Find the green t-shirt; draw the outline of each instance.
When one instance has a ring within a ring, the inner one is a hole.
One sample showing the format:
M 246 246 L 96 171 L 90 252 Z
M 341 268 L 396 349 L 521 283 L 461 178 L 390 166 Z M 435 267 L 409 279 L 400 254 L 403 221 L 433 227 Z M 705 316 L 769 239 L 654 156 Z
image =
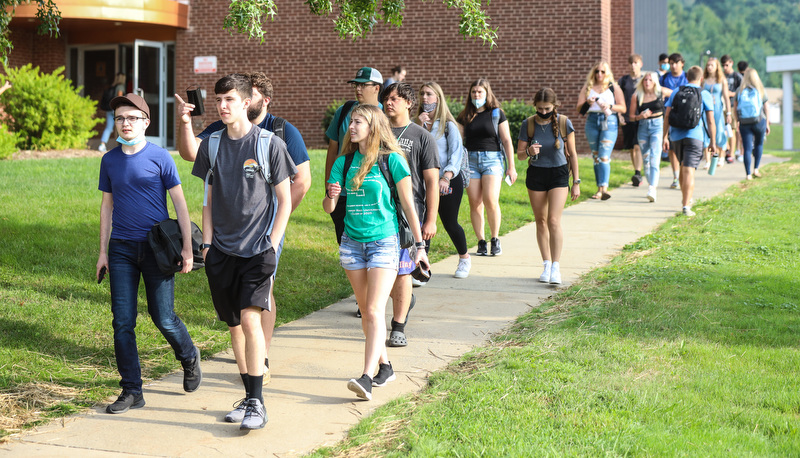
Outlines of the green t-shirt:
M 346 197 L 345 232 L 351 239 L 364 243 L 382 239 L 398 233 L 398 226 L 395 206 L 389 187 L 382 174 L 378 162 L 374 164 L 358 190 L 352 189 L 352 180 L 359 170 L 363 156 L 360 152 L 356 151 L 346 177 Z M 405 159 L 397 153 L 391 153 L 388 158 L 389 170 L 396 183 L 410 175 L 410 169 Z M 333 165 L 328 183 L 337 183 L 341 186 L 345 156 L 338 157 Z

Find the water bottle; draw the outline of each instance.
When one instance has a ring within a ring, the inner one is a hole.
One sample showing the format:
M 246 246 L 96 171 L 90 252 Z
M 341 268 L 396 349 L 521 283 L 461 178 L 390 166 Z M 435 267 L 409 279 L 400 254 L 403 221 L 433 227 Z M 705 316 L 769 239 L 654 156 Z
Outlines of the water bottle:
M 714 175 L 719 158 L 719 154 L 718 153 L 714 153 L 711 159 L 710 164 L 708 171 L 709 176 L 710 175 Z

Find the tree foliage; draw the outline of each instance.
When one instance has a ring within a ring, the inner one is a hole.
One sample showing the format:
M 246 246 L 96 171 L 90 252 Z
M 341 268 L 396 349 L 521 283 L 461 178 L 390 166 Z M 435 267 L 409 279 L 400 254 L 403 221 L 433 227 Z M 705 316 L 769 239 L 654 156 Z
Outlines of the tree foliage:
M 341 38 L 351 38 L 355 40 L 365 37 L 372 31 L 376 24 L 383 23 L 398 27 L 402 26 L 405 0 L 318 0 L 305 0 L 311 13 L 320 16 L 334 15 L 334 29 Z M 262 44 L 267 39 L 264 24 L 267 20 L 273 20 L 277 13 L 275 0 L 231 0 L 229 12 L 224 21 L 224 29 L 232 33 L 246 34 L 250 39 L 258 39 Z M 497 36 L 496 29 L 489 26 L 489 18 L 483 9 L 481 0 L 442 0 L 446 8 L 455 8 L 460 10 L 459 33 L 466 37 L 480 39 L 493 48 Z
M 7 56 L 13 48 L 11 39 L 9 26 L 18 5 L 34 3 L 37 4 L 37 17 L 39 24 L 36 31 L 41 35 L 49 35 L 52 37 L 58 37 L 59 33 L 58 27 L 61 17 L 58 9 L 53 0 L 0 0 L 0 62 L 7 65 Z

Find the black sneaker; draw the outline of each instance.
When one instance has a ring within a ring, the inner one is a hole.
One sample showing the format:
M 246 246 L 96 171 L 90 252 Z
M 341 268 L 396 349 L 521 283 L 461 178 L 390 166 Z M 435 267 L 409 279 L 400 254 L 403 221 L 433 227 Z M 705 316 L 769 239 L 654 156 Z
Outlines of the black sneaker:
M 372 380 L 372 387 L 381 387 L 385 386 L 389 382 L 396 380 L 396 375 L 394 374 L 391 362 L 385 364 L 379 364 L 379 368 L 378 372 Z
M 479 240 L 478 243 L 477 253 L 475 253 L 479 256 L 487 256 L 487 244 L 485 240 Z
M 638 187 L 641 183 L 643 180 L 642 175 L 637 173 L 632 176 L 632 184 L 634 187 Z
M 354 392 L 358 398 L 367 400 L 371 400 L 372 396 L 371 392 L 372 384 L 372 380 L 367 374 L 363 374 L 359 379 L 352 379 L 348 381 L 347 387 L 350 391 Z
M 124 390 L 117 400 L 106 408 L 106 412 L 112 414 L 119 414 L 127 412 L 130 408 L 142 408 L 145 404 L 142 393 L 132 393 Z
M 193 392 L 197 390 L 202 381 L 202 372 L 200 368 L 200 352 L 196 346 L 194 347 L 195 357 L 188 361 L 183 361 L 181 362 L 184 372 L 183 389 L 187 392 Z
M 502 249 L 498 238 L 492 238 L 491 241 L 491 255 L 493 256 L 497 256 L 502 254 Z

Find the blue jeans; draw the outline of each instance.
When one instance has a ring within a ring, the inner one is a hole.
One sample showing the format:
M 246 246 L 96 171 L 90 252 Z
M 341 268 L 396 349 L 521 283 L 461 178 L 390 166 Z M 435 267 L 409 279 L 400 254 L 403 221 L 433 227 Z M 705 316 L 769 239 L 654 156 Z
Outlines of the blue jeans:
M 124 390 L 138 393 L 142 391 L 141 371 L 135 333 L 137 314 L 137 299 L 140 276 L 144 279 L 148 307 L 148 311 L 154 323 L 171 346 L 177 359 L 181 361 L 191 361 L 195 356 L 194 345 L 184 324 L 174 312 L 174 275 L 165 275 L 160 271 L 148 242 L 138 242 L 115 239 L 111 239 L 108 247 L 109 273 L 113 320 L 115 356 L 121 378 L 120 385 Z
M 585 127 L 585 133 L 593 155 L 594 161 L 594 169 L 596 181 L 598 187 L 607 187 L 610 175 L 610 159 L 612 151 L 618 135 L 618 118 L 615 113 L 608 117 L 604 113 L 592 112 L 587 117 Z
M 114 111 L 106 111 L 106 125 L 101 137 L 101 142 L 106 143 L 109 141 L 110 136 L 113 131 L 114 127 Z
M 641 149 L 645 174 L 649 184 L 655 187 L 659 184 L 661 155 L 663 141 L 663 116 L 650 119 L 643 119 L 639 121 L 638 136 L 638 142 Z
M 740 130 L 742 138 L 744 164 L 747 176 L 751 174 L 751 153 L 753 161 L 753 168 L 758 169 L 761 161 L 763 150 L 763 145 L 766 134 L 766 119 L 761 119 L 758 123 L 752 124 L 740 124 Z

